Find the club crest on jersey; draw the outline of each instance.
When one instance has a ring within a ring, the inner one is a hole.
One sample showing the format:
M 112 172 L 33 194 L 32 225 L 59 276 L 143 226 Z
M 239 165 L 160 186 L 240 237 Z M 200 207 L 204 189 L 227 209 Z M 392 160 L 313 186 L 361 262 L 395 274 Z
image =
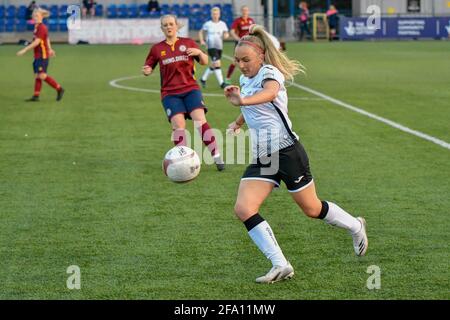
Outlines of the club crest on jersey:
M 160 56 L 165 56 L 166 55 L 166 51 L 164 50 L 163 51 L 162 50 L 160 54 L 162 55 Z
M 172 112 L 170 108 L 169 108 L 166 110 L 167 116 L 170 116 Z
M 179 49 L 181 52 L 185 52 L 187 49 L 185 45 L 180 45 Z

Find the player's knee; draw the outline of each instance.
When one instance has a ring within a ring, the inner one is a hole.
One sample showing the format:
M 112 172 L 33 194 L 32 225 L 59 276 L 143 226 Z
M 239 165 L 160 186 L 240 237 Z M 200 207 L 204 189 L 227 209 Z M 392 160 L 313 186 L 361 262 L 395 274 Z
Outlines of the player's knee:
M 42 80 L 45 80 L 47 78 L 47 74 L 42 72 L 38 74 L 38 78 Z
M 172 118 L 171 121 L 172 128 L 174 131 L 179 130 L 184 130 L 186 125 L 184 119 L 176 119 Z
M 244 221 L 249 217 L 254 214 L 257 210 L 256 211 L 251 209 L 250 207 L 239 202 L 236 202 L 235 206 L 234 207 L 234 212 L 237 217 L 242 221 Z
M 313 204 L 309 205 L 302 205 L 301 208 L 305 215 L 306 215 L 311 218 L 318 218 L 320 214 L 321 210 L 321 206 L 315 205 L 316 204 Z

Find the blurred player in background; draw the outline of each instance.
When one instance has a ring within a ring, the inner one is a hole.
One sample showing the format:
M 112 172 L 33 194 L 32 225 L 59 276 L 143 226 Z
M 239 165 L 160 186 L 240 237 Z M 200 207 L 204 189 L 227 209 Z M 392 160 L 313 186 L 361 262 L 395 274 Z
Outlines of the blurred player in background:
M 241 16 L 233 21 L 231 28 L 230 34 L 237 44 L 240 38 L 244 36 L 249 34 L 249 29 L 252 24 L 255 24 L 255 21 L 249 17 L 249 7 L 245 5 L 241 7 Z M 231 80 L 231 77 L 235 68 L 235 64 L 231 63 L 228 69 L 226 77 L 226 83 L 229 84 Z
M 329 26 L 329 32 L 330 32 L 329 36 L 329 40 L 332 41 L 333 41 L 336 35 L 336 31 L 338 26 L 338 15 L 339 13 L 334 5 L 330 5 L 329 8 L 326 13 Z
M 177 36 L 178 29 L 182 26 L 178 24 L 176 16 L 172 15 L 165 15 L 161 17 L 161 27 L 166 39 L 152 46 L 142 69 L 143 74 L 147 76 L 152 73 L 157 64 L 159 64 L 160 70 L 162 103 L 173 130 L 172 139 L 175 145 L 186 146 L 186 132 L 185 134 L 186 123 L 185 119 L 192 119 L 197 128 L 204 143 L 210 151 L 218 170 L 222 171 L 225 167 L 216 144 L 216 139 L 206 119 L 207 108 L 204 104 L 202 94 L 194 75 L 195 61 L 199 62 L 202 65 L 208 65 L 208 57 L 198 46 L 194 40 Z
M 228 131 L 237 132 L 245 122 L 251 131 L 254 162 L 246 168 L 240 183 L 234 212 L 247 228 L 250 237 L 267 258 L 271 260 L 273 266 L 267 274 L 256 279 L 257 283 L 271 283 L 290 278 L 294 275 L 294 269 L 282 253 L 270 225 L 259 214 L 260 206 L 271 193 L 274 187 L 278 187 L 283 180 L 293 199 L 308 217 L 322 219 L 330 225 L 344 228 L 352 235 L 355 254 L 362 257 L 366 252 L 368 244 L 364 219 L 354 217 L 332 202 L 320 200 L 317 196 L 314 181 L 310 170 L 308 157 L 296 134 L 292 131 L 292 124 L 288 116 L 288 102 L 287 91 L 284 84 L 285 79 L 293 80 L 294 75 L 302 70 L 301 64 L 297 61 L 288 58 L 274 46 L 268 35 L 261 26 L 253 26 L 251 35 L 241 38 L 235 50 L 235 60 L 241 70 L 240 87 L 231 86 L 225 87 L 225 96 L 232 104 L 241 108 L 241 113 L 236 120 L 229 125 Z
M 210 74 L 214 73 L 222 89 L 226 86 L 223 77 L 221 67 L 221 61 L 223 46 L 223 39 L 227 39 L 229 37 L 228 28 L 224 21 L 220 21 L 220 8 L 214 6 L 211 10 L 211 19 L 203 25 L 201 30 L 199 32 L 200 45 L 207 45 L 208 54 L 212 60 L 209 68 L 207 68 L 201 78 L 201 83 L 204 89 L 206 86 L 206 82 Z M 203 32 L 206 32 L 206 41 L 205 43 Z
M 47 73 L 49 62 L 49 58 L 55 56 L 55 51 L 52 49 L 47 27 L 43 23 L 43 19 L 49 17 L 50 15 L 49 11 L 39 8 L 38 8 L 33 11 L 32 17 L 35 22 L 34 37 L 32 43 L 21 50 L 17 52 L 18 57 L 24 55 L 27 51 L 34 50 L 34 58 L 33 67 L 35 75 L 35 84 L 34 93 L 31 98 L 26 100 L 34 102 L 39 100 L 40 93 L 42 85 L 43 80 L 57 91 L 57 95 L 56 100 L 59 101 L 63 98 L 64 90 L 52 77 L 50 77 Z

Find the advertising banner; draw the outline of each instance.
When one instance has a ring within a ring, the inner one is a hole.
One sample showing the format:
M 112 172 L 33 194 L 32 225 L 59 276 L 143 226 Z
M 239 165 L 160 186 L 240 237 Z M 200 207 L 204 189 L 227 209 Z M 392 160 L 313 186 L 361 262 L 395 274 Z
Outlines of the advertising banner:
M 91 44 L 122 44 L 155 43 L 163 40 L 164 36 L 161 30 L 159 19 L 96 19 L 94 20 L 82 20 L 79 28 L 73 28 L 69 29 L 69 44 L 76 44 L 81 41 Z M 187 38 L 189 29 L 188 23 L 188 19 L 178 19 L 184 26 L 179 31 L 179 36 Z
M 442 38 L 448 38 L 450 30 L 450 17 L 425 17 L 403 18 L 399 17 L 391 18 L 380 18 L 380 23 L 375 27 L 372 23 L 368 23 L 368 18 L 353 18 L 341 17 L 340 22 L 340 39 L 347 40 L 380 39 L 384 38 L 401 39 L 406 39 L 429 38 L 435 39 Z

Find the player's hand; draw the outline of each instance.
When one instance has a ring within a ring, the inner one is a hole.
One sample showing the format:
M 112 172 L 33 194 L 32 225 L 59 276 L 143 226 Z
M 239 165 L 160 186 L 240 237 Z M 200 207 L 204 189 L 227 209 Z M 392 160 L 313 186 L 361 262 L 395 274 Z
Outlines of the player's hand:
M 195 48 L 188 48 L 186 51 L 186 52 L 188 55 L 189 56 L 198 56 L 203 52 L 199 49 Z
M 144 76 L 147 76 L 151 74 L 153 70 L 150 66 L 146 65 L 142 67 L 142 72 Z
M 242 125 L 237 124 L 236 121 L 233 121 L 233 122 L 229 124 L 227 129 L 226 132 L 227 134 L 232 135 L 238 135 L 240 133 L 240 129 Z
M 49 56 L 52 57 L 56 57 L 56 52 L 52 49 L 50 49 L 49 52 Z
M 16 53 L 17 56 L 22 56 L 26 53 L 26 49 L 25 48 L 21 50 Z
M 224 90 L 225 97 L 226 97 L 230 103 L 236 106 L 240 106 L 244 103 L 242 103 L 242 98 L 240 94 L 240 88 L 237 86 L 231 85 L 224 88 Z

